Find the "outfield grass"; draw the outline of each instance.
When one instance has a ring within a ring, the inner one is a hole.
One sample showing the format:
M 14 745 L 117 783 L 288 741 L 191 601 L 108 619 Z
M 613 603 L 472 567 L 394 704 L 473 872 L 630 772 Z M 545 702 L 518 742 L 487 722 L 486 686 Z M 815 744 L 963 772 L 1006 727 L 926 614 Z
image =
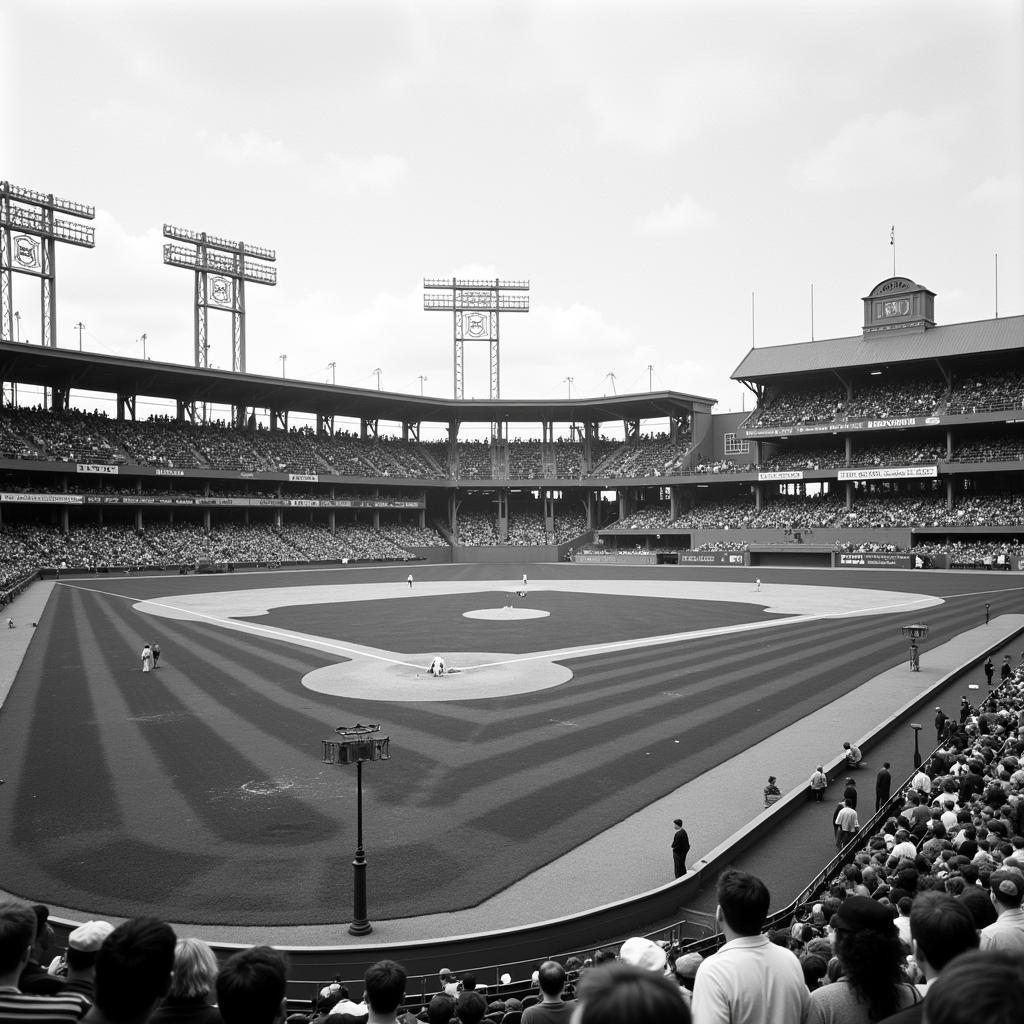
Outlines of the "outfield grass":
M 536 693 L 455 702 L 379 703 L 327 696 L 304 688 L 303 675 L 344 659 L 287 642 L 231 632 L 209 623 L 155 618 L 133 608 L 136 600 L 196 592 L 225 592 L 223 612 L 230 614 L 233 593 L 254 586 L 366 582 L 367 570 L 329 573 L 96 579 L 57 585 L 0 718 L 0 742 L 8 783 L 0 792 L 0 887 L 54 904 L 118 916 L 150 911 L 179 922 L 277 925 L 334 921 L 348 902 L 355 837 L 355 771 L 320 764 L 320 738 L 336 725 L 380 720 L 391 739 L 391 761 L 365 767 L 366 844 L 371 863 L 370 893 L 376 919 L 410 916 L 473 905 L 705 771 L 903 658 L 898 614 L 820 621 L 576 658 L 569 683 Z M 720 627 L 768 615 L 747 605 L 549 592 L 531 587 L 528 603 L 551 615 L 516 624 L 465 619 L 463 611 L 502 603 L 502 593 L 274 608 L 259 622 L 407 653 L 445 649 L 520 652 L 693 629 Z M 777 575 L 786 582 L 941 593 L 950 599 L 928 615 L 937 636 L 973 625 L 977 578 L 926 574 L 785 571 Z M 547 576 L 643 578 L 652 571 L 531 565 L 531 581 Z M 421 567 L 416 578 L 493 579 L 493 566 Z M 737 579 L 736 570 L 657 569 L 659 579 Z M 989 597 L 994 613 L 1019 605 L 1015 579 L 985 578 L 986 588 L 1006 584 L 1006 596 Z M 165 652 L 158 672 L 139 672 L 141 642 L 157 639 Z M 373 579 L 404 580 L 406 569 L 373 570 Z M 650 856 L 642 836 L 630 856 Z M 774 577 L 762 569 L 767 601 Z

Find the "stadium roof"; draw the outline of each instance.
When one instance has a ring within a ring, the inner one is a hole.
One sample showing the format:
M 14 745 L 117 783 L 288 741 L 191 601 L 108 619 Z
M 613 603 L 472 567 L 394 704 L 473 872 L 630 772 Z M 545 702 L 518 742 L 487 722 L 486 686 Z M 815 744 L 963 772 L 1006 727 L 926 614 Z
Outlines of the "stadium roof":
M 360 389 L 263 376 L 7 342 L 0 344 L 0 380 L 40 386 L 213 404 L 399 422 L 593 422 L 661 418 L 691 411 L 710 412 L 717 399 L 668 391 L 572 400 L 456 400 Z
M 867 336 L 862 335 L 751 349 L 731 376 L 735 380 L 756 380 L 799 373 L 865 368 L 934 359 L 1001 354 L 1024 348 L 1024 315 L 1004 318 L 939 326 L 928 329 Z

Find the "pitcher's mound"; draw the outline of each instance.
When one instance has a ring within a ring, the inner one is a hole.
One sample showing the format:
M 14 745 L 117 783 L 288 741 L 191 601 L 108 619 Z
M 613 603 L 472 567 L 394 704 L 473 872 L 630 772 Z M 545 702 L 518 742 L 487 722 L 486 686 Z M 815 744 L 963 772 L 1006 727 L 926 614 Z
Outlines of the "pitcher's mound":
M 424 702 L 480 699 L 535 692 L 561 685 L 574 677 L 571 670 L 544 657 L 517 657 L 504 654 L 459 652 L 443 655 L 451 671 L 435 678 L 427 670 L 433 656 L 413 656 L 413 664 L 374 658 L 356 658 L 348 662 L 323 667 L 307 674 L 302 681 L 305 687 L 316 692 L 345 698 L 371 701 Z
M 550 613 L 545 610 L 515 606 L 507 606 L 505 607 L 473 610 L 463 613 L 463 617 L 472 619 L 501 620 L 508 621 L 548 617 Z

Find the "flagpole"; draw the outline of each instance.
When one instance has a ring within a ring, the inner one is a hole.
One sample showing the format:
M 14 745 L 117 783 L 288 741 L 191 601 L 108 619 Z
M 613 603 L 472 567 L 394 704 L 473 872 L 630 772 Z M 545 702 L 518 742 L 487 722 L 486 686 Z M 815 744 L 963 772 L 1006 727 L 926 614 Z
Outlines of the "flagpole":
M 995 276 L 995 318 L 999 318 L 998 307 L 998 252 L 995 255 L 995 266 L 994 270 Z
M 811 330 L 811 340 L 814 341 L 814 288 L 813 281 L 810 285 L 810 308 Z
M 755 294 L 752 290 L 751 297 L 751 321 L 752 343 L 752 348 L 756 348 L 755 319 Z
M 893 251 L 893 277 L 896 277 L 896 257 L 895 234 L 895 228 L 892 224 L 891 230 L 890 241 Z

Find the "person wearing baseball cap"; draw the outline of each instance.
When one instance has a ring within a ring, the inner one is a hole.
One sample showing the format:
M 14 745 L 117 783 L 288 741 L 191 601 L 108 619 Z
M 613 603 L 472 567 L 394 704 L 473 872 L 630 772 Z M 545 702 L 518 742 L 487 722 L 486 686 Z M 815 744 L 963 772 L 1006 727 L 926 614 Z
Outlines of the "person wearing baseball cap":
M 66 981 L 61 993 L 78 992 L 92 1002 L 94 998 L 95 980 L 95 965 L 98 954 L 105 940 L 114 931 L 114 927 L 110 922 L 89 920 L 69 933 L 66 957 L 68 971 Z
M 1024 876 L 1012 869 L 1002 869 L 992 872 L 989 881 L 990 899 L 998 915 L 995 922 L 982 929 L 980 936 L 980 950 L 998 950 L 1020 956 L 1024 955 L 1024 911 L 1020 908 L 1024 895 Z

